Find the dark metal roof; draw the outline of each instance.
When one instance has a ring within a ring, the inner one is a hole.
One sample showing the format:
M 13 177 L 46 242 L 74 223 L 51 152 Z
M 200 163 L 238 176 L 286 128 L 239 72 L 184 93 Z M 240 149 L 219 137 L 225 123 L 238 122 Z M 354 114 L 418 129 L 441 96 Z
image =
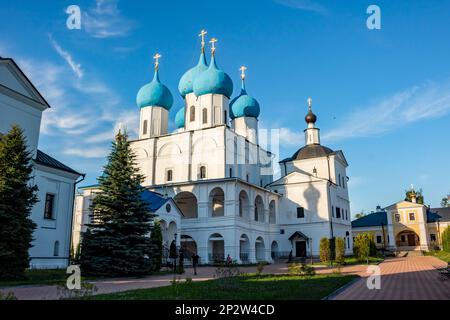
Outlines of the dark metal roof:
M 141 194 L 141 198 L 148 203 L 148 205 L 149 211 L 154 212 L 156 211 L 168 201 L 172 198 L 166 198 L 162 195 L 158 193 L 147 190 L 144 190 Z
M 440 221 L 450 221 L 450 207 L 442 207 L 440 208 L 431 208 L 430 211 L 440 216 Z
M 324 157 L 334 153 L 335 152 L 331 149 L 327 147 L 321 145 L 315 144 L 311 145 L 307 145 L 301 148 L 296 152 L 295 152 L 293 156 L 289 158 L 287 158 L 279 162 L 284 162 L 296 160 L 301 160 L 313 158 Z
M 367 227 L 376 226 L 387 225 L 387 213 L 384 211 L 379 211 L 381 212 L 377 212 L 371 213 L 361 218 L 355 220 L 351 222 L 352 228 L 357 227 Z
M 37 155 L 35 160 L 34 161 L 39 164 L 49 167 L 64 171 L 75 174 L 80 175 L 84 175 L 80 173 L 67 166 L 40 150 L 37 150 Z

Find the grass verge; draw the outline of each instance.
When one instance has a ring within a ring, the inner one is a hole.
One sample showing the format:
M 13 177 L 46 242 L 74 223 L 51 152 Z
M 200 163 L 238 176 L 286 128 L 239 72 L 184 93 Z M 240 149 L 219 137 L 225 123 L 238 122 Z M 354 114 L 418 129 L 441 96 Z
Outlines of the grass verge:
M 440 250 L 442 251 L 436 251 L 424 252 L 425 256 L 426 255 L 434 256 L 440 259 L 445 262 L 450 263 L 450 253 L 445 251 L 444 251 Z
M 185 300 L 240 300 L 244 299 L 257 300 L 275 299 L 288 300 L 296 299 L 307 300 L 318 300 L 327 296 L 339 288 L 343 286 L 357 277 L 353 275 L 343 275 L 334 274 L 330 275 L 302 276 L 280 275 L 246 275 L 223 279 L 218 279 L 199 282 L 180 282 L 169 286 L 154 288 L 133 290 L 124 292 L 91 296 L 87 299 L 106 300 L 174 300 L 178 299 Z

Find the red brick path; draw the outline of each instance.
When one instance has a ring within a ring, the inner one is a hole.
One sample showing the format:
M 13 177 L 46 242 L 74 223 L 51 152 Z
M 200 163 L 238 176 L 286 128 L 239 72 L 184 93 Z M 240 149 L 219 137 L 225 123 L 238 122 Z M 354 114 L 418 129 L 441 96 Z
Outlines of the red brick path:
M 333 298 L 337 300 L 450 300 L 450 280 L 443 281 L 439 279 L 439 275 L 436 268 L 445 266 L 447 264 L 436 258 L 429 256 L 419 256 L 415 257 L 411 257 L 387 259 L 379 265 L 381 272 L 381 290 L 369 290 L 366 285 L 369 274 L 359 274 L 364 277 L 352 285 Z

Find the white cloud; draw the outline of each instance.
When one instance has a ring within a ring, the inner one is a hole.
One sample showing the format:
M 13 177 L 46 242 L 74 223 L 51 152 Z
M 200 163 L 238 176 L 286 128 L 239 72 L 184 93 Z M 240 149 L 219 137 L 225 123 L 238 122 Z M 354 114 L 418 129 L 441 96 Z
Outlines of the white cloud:
M 89 35 L 96 38 L 107 38 L 122 37 L 128 35 L 130 31 L 134 28 L 135 23 L 127 18 L 123 17 L 121 12 L 118 8 L 118 0 L 96 0 L 96 6 L 85 13 L 82 18 L 82 26 Z
M 295 9 L 314 12 L 324 15 L 328 13 L 328 10 L 323 6 L 314 1 L 310 0 L 275 0 L 275 2 L 281 5 Z
M 94 148 L 85 149 L 83 148 L 69 148 L 65 150 L 64 149 L 64 154 L 72 156 L 75 156 L 83 158 L 104 158 L 109 153 L 109 149 L 107 148 L 96 147 Z
M 281 147 L 288 146 L 300 146 L 304 144 L 304 133 L 301 131 L 297 132 L 293 131 L 290 128 L 282 127 L 280 128 L 279 129 L 279 143 Z
M 366 137 L 380 134 L 394 130 L 406 125 L 422 120 L 437 118 L 446 115 L 450 113 L 450 82 L 439 84 L 428 82 L 422 85 L 413 87 L 393 95 L 372 105 L 367 108 L 360 108 L 344 117 L 348 120 L 344 124 L 328 132 L 323 135 L 323 140 L 329 141 L 333 141 L 357 137 Z
M 66 62 L 78 78 L 83 78 L 83 73 L 82 69 L 81 64 L 75 62 L 70 53 L 65 50 L 53 39 L 51 35 L 49 35 L 49 38 L 51 43 L 53 47 L 56 51 Z

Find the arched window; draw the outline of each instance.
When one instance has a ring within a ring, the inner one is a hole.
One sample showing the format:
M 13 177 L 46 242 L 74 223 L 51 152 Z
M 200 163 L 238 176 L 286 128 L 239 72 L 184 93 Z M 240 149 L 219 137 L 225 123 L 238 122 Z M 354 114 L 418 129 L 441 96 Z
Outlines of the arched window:
M 55 241 L 54 246 L 54 251 L 53 255 L 55 256 L 59 256 L 59 241 Z
M 143 125 L 143 135 L 146 135 L 147 133 L 148 127 L 147 129 L 148 125 L 148 121 L 146 120 L 144 120 Z
M 190 109 L 190 120 L 191 122 L 195 121 L 195 106 L 191 106 Z
M 205 124 L 207 123 L 207 110 L 205 107 L 202 111 L 202 123 Z
M 201 166 L 199 172 L 199 178 L 201 179 L 205 179 L 206 177 L 206 166 Z
M 173 170 L 169 169 L 170 170 L 167 170 L 166 176 L 166 180 L 169 182 L 173 180 Z

